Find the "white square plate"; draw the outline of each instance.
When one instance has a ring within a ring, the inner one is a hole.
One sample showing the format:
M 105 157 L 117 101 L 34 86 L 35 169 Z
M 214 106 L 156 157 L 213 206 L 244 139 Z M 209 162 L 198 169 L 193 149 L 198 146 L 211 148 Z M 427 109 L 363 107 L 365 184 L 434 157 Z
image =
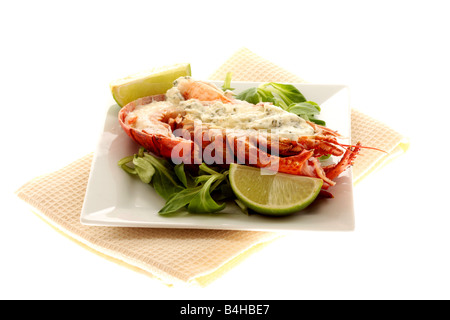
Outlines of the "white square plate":
M 274 231 L 316 230 L 350 231 L 354 229 L 354 221 L 352 175 L 351 168 L 336 179 L 337 185 L 329 189 L 335 197 L 331 199 L 317 199 L 312 205 L 300 212 L 284 217 L 271 217 L 254 214 L 248 215 L 242 213 L 234 203 L 229 203 L 224 211 L 212 214 L 191 214 L 183 212 L 175 216 L 165 217 L 158 214 L 159 209 L 164 205 L 164 200 L 156 193 L 152 187 L 141 182 L 137 177 L 127 174 L 117 164 L 118 160 L 138 152 L 139 146 L 127 136 L 119 124 L 118 119 L 119 105 L 113 105 L 108 110 L 105 123 L 95 152 L 81 216 L 81 223 L 86 225 L 126 227 L 174 228 L 222 229 Z M 294 84 L 307 99 L 318 103 L 321 108 L 320 118 L 326 121 L 328 127 L 338 131 L 350 140 L 350 120 L 349 91 L 347 87 L 342 85 L 310 84 Z M 256 86 L 261 83 L 233 82 L 232 85 L 237 93 L 248 88 Z M 223 83 L 216 82 L 220 87 Z

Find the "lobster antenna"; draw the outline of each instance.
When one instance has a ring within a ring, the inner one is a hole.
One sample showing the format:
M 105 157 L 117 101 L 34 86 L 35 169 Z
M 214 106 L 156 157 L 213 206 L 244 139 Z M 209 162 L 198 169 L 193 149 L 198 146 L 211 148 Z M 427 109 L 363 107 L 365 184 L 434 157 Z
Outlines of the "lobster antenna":
M 361 148 L 374 150 L 382 152 L 388 154 L 388 152 L 384 150 L 378 148 L 366 146 L 360 146 L 344 144 L 340 144 L 341 146 L 346 147 L 357 147 Z

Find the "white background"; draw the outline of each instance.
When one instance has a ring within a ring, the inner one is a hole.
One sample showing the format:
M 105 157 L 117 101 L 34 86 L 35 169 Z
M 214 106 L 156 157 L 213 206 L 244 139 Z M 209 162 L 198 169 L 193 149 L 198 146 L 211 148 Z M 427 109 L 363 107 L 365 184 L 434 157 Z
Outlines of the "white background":
M 446 1 L 202 1 L 4 1 L 0 6 L 0 100 L 2 109 L 1 142 L 0 299 L 373 299 L 450 299 L 449 216 L 448 126 L 449 88 L 448 10 Z M 57 233 L 29 210 L 12 192 L 36 176 L 53 171 L 93 151 L 106 110 L 112 102 L 108 85 L 111 80 L 156 66 L 190 61 L 195 78 L 206 78 L 242 45 L 313 83 L 337 83 L 350 85 L 352 106 L 386 123 L 409 138 L 412 146 L 408 152 L 355 187 L 356 231 L 347 233 L 333 232 L 300 232 L 289 235 L 253 255 L 205 288 L 178 287 L 169 288 L 160 282 L 99 257 Z

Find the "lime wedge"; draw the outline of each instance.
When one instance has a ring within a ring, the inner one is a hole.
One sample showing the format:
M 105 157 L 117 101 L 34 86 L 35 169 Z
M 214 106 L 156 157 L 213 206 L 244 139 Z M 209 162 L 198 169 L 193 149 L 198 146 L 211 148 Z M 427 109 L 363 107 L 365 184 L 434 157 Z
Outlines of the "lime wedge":
M 161 94 L 165 94 L 167 90 L 173 86 L 173 82 L 179 77 L 191 75 L 191 68 L 189 63 L 181 63 L 168 66 L 159 67 L 143 72 L 138 73 L 121 79 L 116 80 L 110 83 L 110 87 L 113 97 L 119 106 L 122 107 L 130 102 L 142 97 Z
M 235 164 L 231 164 L 229 174 L 230 183 L 233 190 L 238 199 L 251 209 L 259 213 L 276 216 L 291 214 L 299 211 L 305 208 L 315 200 L 321 189 L 323 182 L 321 179 L 282 173 L 268 174 L 260 169 L 243 165 Z

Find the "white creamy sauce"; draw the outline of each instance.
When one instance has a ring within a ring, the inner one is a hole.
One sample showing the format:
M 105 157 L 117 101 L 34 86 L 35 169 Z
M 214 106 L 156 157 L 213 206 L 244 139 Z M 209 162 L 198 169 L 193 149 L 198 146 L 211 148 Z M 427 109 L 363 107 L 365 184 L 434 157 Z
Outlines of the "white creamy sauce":
M 167 91 L 166 94 L 166 100 L 170 102 L 175 105 L 178 105 L 181 101 L 185 100 L 184 99 L 177 87 L 173 87 Z
M 154 102 L 150 104 L 136 107 L 136 109 L 127 116 L 130 117 L 138 116 L 137 120 L 132 126 L 138 129 L 145 129 L 155 125 L 154 120 L 151 119 L 151 114 L 159 109 L 167 107 L 179 108 L 186 112 L 186 118 L 192 120 L 200 120 L 203 124 L 208 124 L 212 127 L 219 127 L 243 133 L 256 130 L 260 133 L 265 133 L 291 139 L 295 139 L 302 136 L 314 135 L 314 130 L 304 119 L 268 103 L 257 105 L 253 105 L 246 102 L 237 100 L 235 104 L 225 104 L 219 101 L 206 103 L 193 99 L 185 101 L 175 86 L 166 93 L 167 101 L 159 102 Z
M 208 105 L 203 104 L 197 100 L 189 100 L 180 102 L 180 106 L 187 113 L 186 117 L 219 127 L 239 131 L 245 131 L 254 130 L 291 139 L 295 139 L 300 136 L 314 135 L 314 130 L 304 119 L 270 104 L 253 105 L 246 102 L 239 101 L 235 104 L 225 104 L 221 102 L 214 102 Z

